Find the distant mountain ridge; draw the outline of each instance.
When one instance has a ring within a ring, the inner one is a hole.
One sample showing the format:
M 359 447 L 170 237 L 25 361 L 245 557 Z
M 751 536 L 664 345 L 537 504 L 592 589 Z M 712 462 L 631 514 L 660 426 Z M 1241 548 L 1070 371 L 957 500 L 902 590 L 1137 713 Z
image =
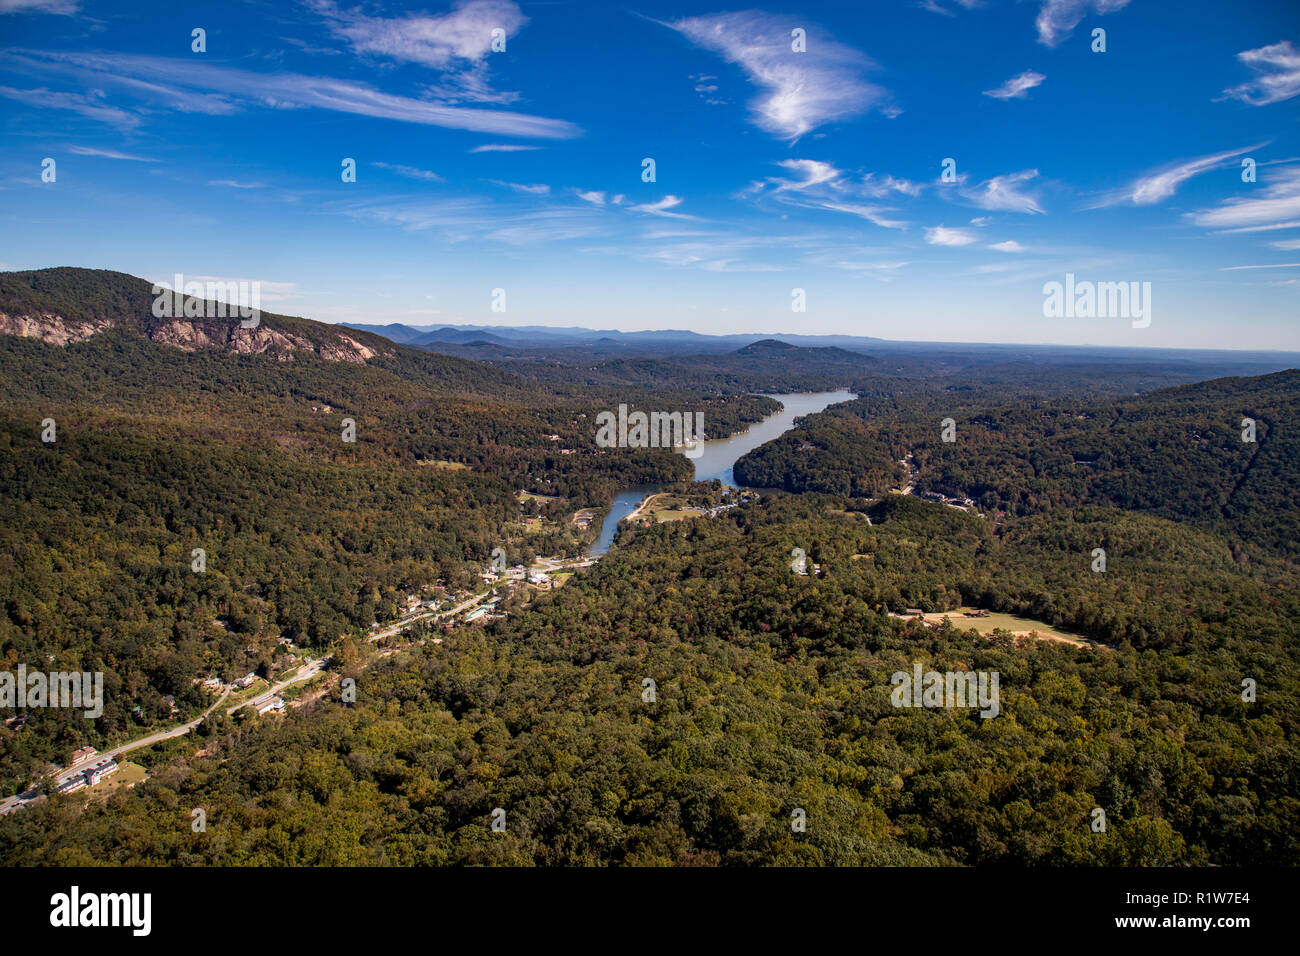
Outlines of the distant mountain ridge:
M 401 344 L 423 347 L 439 344 L 469 345 L 479 342 L 514 348 L 549 349 L 591 345 L 607 348 L 641 349 L 686 348 L 698 353 L 730 351 L 763 341 L 810 347 L 834 347 L 861 351 L 875 344 L 884 344 L 885 340 L 862 336 L 828 335 L 780 335 L 779 339 L 771 335 L 738 333 L 713 335 L 686 330 L 650 330 L 631 332 L 580 327 L 455 325 L 415 326 L 399 324 L 377 325 L 341 323 L 348 328 L 375 333 Z
M 383 336 L 396 343 L 481 360 L 554 357 L 557 351 L 578 348 L 591 349 L 595 358 L 606 360 L 624 356 L 682 354 L 704 355 L 733 352 L 763 342 L 822 349 L 833 348 L 860 355 L 926 352 L 937 360 L 967 364 L 976 352 L 981 360 L 1034 361 L 1041 357 L 1128 362 L 1152 360 L 1197 364 L 1212 361 L 1220 374 L 1255 374 L 1300 364 L 1300 359 L 1292 358 L 1279 363 L 1277 356 L 1300 356 L 1300 353 L 1262 349 L 1254 350 L 1185 349 L 965 342 L 929 342 L 838 334 L 752 333 L 711 334 L 678 329 L 627 332 L 578 326 L 501 326 L 450 324 L 415 326 L 398 323 L 383 325 L 343 322 L 344 327 Z

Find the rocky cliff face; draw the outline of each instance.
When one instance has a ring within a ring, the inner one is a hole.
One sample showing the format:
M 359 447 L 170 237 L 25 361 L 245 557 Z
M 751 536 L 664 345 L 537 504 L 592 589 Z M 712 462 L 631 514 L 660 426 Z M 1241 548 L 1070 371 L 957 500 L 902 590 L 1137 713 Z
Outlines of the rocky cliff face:
M 10 315 L 0 311 L 0 333 L 38 339 L 48 344 L 61 346 L 86 340 L 112 327 L 108 320 L 86 321 L 70 321 L 56 315 L 47 314 L 25 315 Z
M 292 361 L 296 352 L 312 352 L 327 360 L 363 364 L 380 353 L 345 334 L 326 332 L 318 342 L 298 333 L 275 330 L 265 322 L 254 328 L 202 319 L 178 319 L 167 320 L 143 333 L 153 342 L 190 351 L 217 349 L 240 354 L 267 354 L 281 361 Z M 113 327 L 110 320 L 77 321 L 50 314 L 12 315 L 0 312 L 0 333 L 38 339 L 48 344 L 61 346 L 84 341 Z

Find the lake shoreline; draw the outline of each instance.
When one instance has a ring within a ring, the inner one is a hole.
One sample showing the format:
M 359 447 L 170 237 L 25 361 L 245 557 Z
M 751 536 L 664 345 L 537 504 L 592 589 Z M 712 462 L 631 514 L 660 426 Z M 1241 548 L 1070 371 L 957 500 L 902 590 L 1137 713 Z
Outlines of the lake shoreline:
M 760 393 L 781 403 L 782 407 L 771 415 L 726 438 L 706 440 L 699 454 L 690 456 L 694 463 L 694 482 L 720 480 L 726 487 L 763 493 L 765 489 L 750 488 L 736 485 L 732 468 L 737 459 L 795 427 L 796 420 L 821 411 L 830 406 L 856 398 L 856 394 L 844 389 L 827 392 L 776 394 Z M 666 483 L 631 487 L 617 494 L 602 522 L 599 534 L 587 550 L 588 557 L 600 557 L 609 551 L 623 521 L 640 513 L 649 500 L 670 486 Z

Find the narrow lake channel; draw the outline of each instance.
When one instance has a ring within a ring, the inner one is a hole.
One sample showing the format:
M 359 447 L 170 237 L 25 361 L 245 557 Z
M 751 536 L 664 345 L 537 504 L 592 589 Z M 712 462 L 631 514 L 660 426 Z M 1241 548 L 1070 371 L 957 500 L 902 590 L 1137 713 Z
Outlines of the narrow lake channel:
M 747 431 L 730 437 L 706 441 L 701 454 L 693 459 L 696 481 L 721 480 L 725 485 L 736 487 L 732 467 L 740 457 L 790 429 L 797 418 L 821 411 L 833 404 L 851 400 L 856 396 L 851 392 L 841 391 L 816 393 L 775 394 L 768 396 L 781 402 L 784 408 L 752 426 Z M 628 515 L 648 496 L 664 489 L 662 485 L 645 485 L 626 489 L 615 497 L 612 507 L 604 519 L 598 537 L 588 550 L 590 556 L 599 556 L 607 553 L 617 532 L 620 521 Z

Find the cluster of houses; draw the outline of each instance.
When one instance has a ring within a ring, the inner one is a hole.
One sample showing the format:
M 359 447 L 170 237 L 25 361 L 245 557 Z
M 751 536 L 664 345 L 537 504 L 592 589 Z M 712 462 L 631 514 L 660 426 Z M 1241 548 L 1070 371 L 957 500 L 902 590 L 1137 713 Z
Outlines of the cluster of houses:
M 61 794 L 69 794 L 89 786 L 93 787 L 110 775 L 121 769 L 113 758 L 104 758 L 84 770 L 77 773 L 60 783 L 55 792 Z M 97 753 L 93 747 L 83 747 L 73 753 L 74 766 Z
M 918 608 L 908 608 L 901 614 L 893 612 L 889 612 L 890 617 L 903 619 L 920 618 L 924 622 L 926 612 Z M 962 616 L 968 618 L 985 618 L 990 616 L 990 611 L 983 609 L 973 609 L 962 612 Z M 932 622 L 926 622 L 934 626 L 939 626 Z M 943 612 L 947 614 L 951 612 Z
M 469 612 L 464 619 L 464 623 L 471 623 L 494 614 L 498 603 L 498 599 L 494 599 L 483 604 Z
M 974 507 L 975 503 L 972 499 L 965 497 L 949 497 L 937 492 L 925 491 L 917 495 L 924 500 L 945 504 L 952 507 L 964 510 Z
M 268 713 L 280 713 L 284 710 L 285 702 L 281 697 L 277 696 L 260 704 L 256 709 L 259 716 Z
M 706 510 L 709 517 L 716 517 L 723 512 L 751 500 L 755 500 L 760 497 L 757 492 L 745 491 L 739 492 L 732 501 L 733 494 L 730 490 L 723 494 L 723 502 Z

